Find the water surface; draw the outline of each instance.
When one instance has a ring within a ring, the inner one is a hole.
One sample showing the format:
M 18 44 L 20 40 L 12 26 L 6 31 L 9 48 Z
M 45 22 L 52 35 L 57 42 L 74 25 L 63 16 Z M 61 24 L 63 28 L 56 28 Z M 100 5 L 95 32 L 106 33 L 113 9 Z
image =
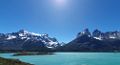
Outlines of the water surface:
M 7 58 L 11 58 L 20 59 L 22 61 L 30 63 L 37 65 L 120 65 L 120 53 L 56 53 L 53 55 L 39 55 L 25 56 L 13 56 L 12 57 L 13 53 L 7 53 L 3 54 L 0 54 L 1 57 Z

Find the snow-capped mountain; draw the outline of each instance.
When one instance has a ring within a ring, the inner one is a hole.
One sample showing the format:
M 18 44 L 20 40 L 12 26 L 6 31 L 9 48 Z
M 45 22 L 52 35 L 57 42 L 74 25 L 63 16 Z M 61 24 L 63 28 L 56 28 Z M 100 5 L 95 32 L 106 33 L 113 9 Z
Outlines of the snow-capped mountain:
M 32 49 L 37 50 L 42 50 L 40 49 L 44 47 L 47 48 L 51 48 L 52 49 L 60 45 L 59 44 L 59 43 L 56 38 L 52 38 L 48 36 L 50 35 L 46 34 L 39 34 L 31 32 L 29 32 L 25 30 L 19 30 L 18 32 L 8 33 L 6 34 L 0 33 L 0 50 L 34 50 Z
M 46 51 L 72 51 L 74 52 L 79 51 L 83 51 L 83 52 L 87 51 L 92 52 L 90 51 L 95 52 L 105 52 L 120 51 L 120 31 L 103 32 L 101 32 L 101 31 L 97 29 L 95 30 L 91 33 L 88 28 L 82 31 L 83 32 L 78 33 L 75 39 L 68 43 L 59 43 L 56 38 L 52 38 L 47 34 L 41 34 L 25 31 L 27 30 L 20 30 L 17 32 L 8 33 L 4 34 L 5 33 L 0 33 L 0 50 L 7 51 L 5 50 L 12 51 L 10 50 L 15 51 L 43 51 L 41 52 Z
M 120 52 L 120 31 L 105 32 L 102 32 L 97 29 L 95 30 L 91 33 L 90 33 L 88 29 L 85 29 L 84 31 L 77 34 L 77 37 L 67 44 L 63 46 L 58 49 L 60 51 L 67 51 L 78 52 L 82 51 L 83 52 L 111 52 L 116 51 Z
M 92 37 L 99 40 L 112 39 L 120 39 L 120 31 L 116 31 L 106 32 L 101 32 L 101 31 L 97 29 L 95 30 L 91 33 L 90 34 L 89 29 L 86 29 L 82 32 L 78 33 L 77 37 L 79 37 L 83 35 L 88 35 L 86 36 Z

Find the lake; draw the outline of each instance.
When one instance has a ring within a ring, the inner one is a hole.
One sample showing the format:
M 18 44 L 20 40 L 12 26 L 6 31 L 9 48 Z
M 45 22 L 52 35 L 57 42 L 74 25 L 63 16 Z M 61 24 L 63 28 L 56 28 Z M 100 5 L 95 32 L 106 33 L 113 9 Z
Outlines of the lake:
M 1 54 L 0 55 L 2 57 L 7 58 L 11 58 L 20 59 L 22 61 L 37 65 L 120 65 L 120 53 L 56 53 L 53 55 L 39 55 L 25 56 L 13 56 L 12 57 L 13 53 L 3 53 Z

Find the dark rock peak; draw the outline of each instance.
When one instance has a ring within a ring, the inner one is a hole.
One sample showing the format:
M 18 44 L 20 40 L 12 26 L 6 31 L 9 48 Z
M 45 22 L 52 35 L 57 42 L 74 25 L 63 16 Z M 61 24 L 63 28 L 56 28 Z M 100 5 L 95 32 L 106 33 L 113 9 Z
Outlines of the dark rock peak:
M 120 32 L 119 31 L 115 31 L 105 32 L 101 32 L 100 30 L 96 29 L 91 33 L 93 34 L 90 33 L 88 28 L 84 29 L 81 33 L 80 31 L 77 35 L 77 38 L 82 36 L 87 35 L 88 37 L 92 37 L 99 40 L 108 39 L 120 39 Z
M 95 30 L 94 30 L 92 34 L 93 36 L 94 37 L 98 37 L 102 35 L 103 33 L 97 29 Z
M 18 32 L 24 33 L 26 30 L 22 29 L 21 28 Z
M 78 37 L 85 35 L 89 36 L 90 38 L 91 34 L 92 33 L 90 33 L 88 28 L 87 28 L 82 31 L 84 32 L 80 32 L 77 34 L 77 38 Z

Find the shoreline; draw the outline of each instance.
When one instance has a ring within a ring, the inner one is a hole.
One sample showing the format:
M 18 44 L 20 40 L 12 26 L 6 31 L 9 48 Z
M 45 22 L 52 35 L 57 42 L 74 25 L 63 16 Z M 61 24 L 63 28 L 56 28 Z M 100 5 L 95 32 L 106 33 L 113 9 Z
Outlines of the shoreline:
M 21 56 L 34 55 L 53 55 L 55 53 L 53 52 L 19 52 L 12 55 L 15 56 Z
M 0 65 L 35 65 L 33 64 L 32 64 L 20 61 L 19 59 L 9 59 L 1 57 L 0 58 Z

